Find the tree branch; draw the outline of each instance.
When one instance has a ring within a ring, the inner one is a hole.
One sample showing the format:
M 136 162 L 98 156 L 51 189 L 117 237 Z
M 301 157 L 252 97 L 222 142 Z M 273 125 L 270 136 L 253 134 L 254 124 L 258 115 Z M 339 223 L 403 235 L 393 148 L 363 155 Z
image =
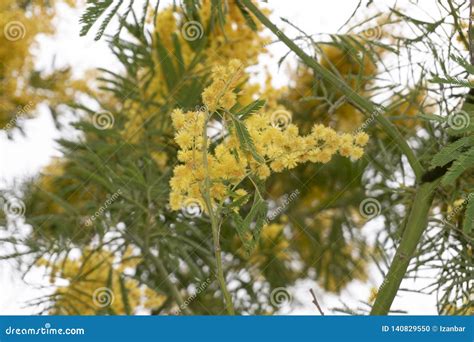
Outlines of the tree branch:
M 385 315 L 389 313 L 391 306 L 405 275 L 411 259 L 415 251 L 428 222 L 428 217 L 435 191 L 441 179 L 438 179 L 433 182 L 421 184 L 417 190 L 404 232 L 402 236 L 400 244 L 392 261 L 389 271 L 380 287 L 374 304 L 372 308 L 371 315 Z

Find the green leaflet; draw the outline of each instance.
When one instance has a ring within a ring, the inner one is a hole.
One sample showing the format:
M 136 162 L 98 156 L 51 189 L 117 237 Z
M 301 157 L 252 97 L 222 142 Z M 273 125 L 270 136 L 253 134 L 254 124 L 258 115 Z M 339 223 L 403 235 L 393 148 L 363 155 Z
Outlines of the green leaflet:
M 261 99 L 254 101 L 248 105 L 241 109 L 240 109 L 236 115 L 240 120 L 242 120 L 253 114 L 257 112 L 264 106 L 266 102 L 265 100 L 259 100 Z
M 217 0 L 211 0 L 212 2 L 211 11 L 212 9 L 212 17 L 211 24 L 214 25 L 214 21 L 216 21 L 219 25 L 221 30 L 222 28 L 223 30 L 226 19 L 225 16 L 226 12 L 225 8 L 225 4 L 223 1 Z
M 88 7 L 84 13 L 81 17 L 79 22 L 83 25 L 80 32 L 80 36 L 83 36 L 87 34 L 93 25 L 99 18 L 108 8 L 113 2 L 113 0 L 106 0 L 102 2 L 87 0 Z M 96 38 L 96 40 L 98 35 L 100 40 L 102 33 L 98 32 Z M 101 28 L 105 25 L 102 23 Z M 120 1 L 119 4 L 120 5 L 122 1 Z
M 106 287 L 106 294 L 111 295 L 110 299 L 110 301 L 108 296 L 104 297 L 106 298 L 106 302 L 100 304 L 107 304 L 104 308 L 104 310 L 110 314 L 114 315 L 115 313 L 111 305 L 113 302 L 114 295 L 113 290 L 113 276 L 114 270 L 112 265 L 111 264 L 109 271 Z M 96 299 L 100 300 L 100 297 Z
M 444 185 L 450 185 L 462 174 L 469 168 L 474 167 L 474 147 L 471 147 L 468 151 L 464 153 L 458 158 L 454 162 L 452 166 L 448 169 L 447 173 L 443 176 L 442 183 Z
M 182 51 L 179 39 L 176 33 L 173 33 L 172 37 L 173 41 L 174 50 L 174 54 L 177 60 L 177 64 L 178 70 L 177 76 L 181 79 L 185 71 L 185 66 L 184 59 L 182 55 Z
M 119 282 L 121 294 L 122 301 L 124 306 L 124 310 L 126 315 L 130 315 L 133 313 L 132 312 L 129 301 L 128 290 L 126 287 L 125 280 L 123 275 L 119 275 Z
M 420 113 L 415 115 L 417 117 L 424 120 L 431 121 L 436 121 L 441 123 L 445 123 L 446 121 L 447 120 L 443 117 L 438 115 L 430 114 L 424 114 Z
M 267 211 L 267 205 L 265 201 L 261 197 L 258 192 L 256 192 L 254 198 L 251 209 L 244 219 L 238 214 L 233 211 L 232 216 L 235 221 L 236 225 L 236 229 L 245 249 L 246 253 L 249 255 L 253 252 L 257 245 L 259 240 L 261 230 L 265 222 L 266 215 Z M 252 227 L 253 223 L 255 225 Z
M 135 0 L 128 0 L 128 4 L 126 10 L 119 14 L 120 7 L 124 4 L 124 0 L 97 0 L 87 0 L 87 7 L 79 21 L 82 26 L 80 32 L 80 36 L 84 36 L 88 34 L 93 25 L 104 15 L 111 6 L 115 4 L 107 15 L 102 21 L 94 39 L 96 40 L 100 40 L 106 29 L 114 17 L 118 18 L 119 25 L 115 35 L 116 39 L 120 35 L 122 28 L 130 25 L 127 21 L 129 14 L 132 13 L 132 17 L 137 31 L 144 33 L 144 29 L 147 16 L 151 8 L 149 0 L 148 0 L 139 3 L 143 6 L 141 19 L 138 19 L 133 6 L 135 4 Z M 159 1 L 158 0 L 153 10 L 153 21 L 156 21 Z
M 460 136 L 457 140 L 442 148 L 439 152 L 435 154 L 431 162 L 431 167 L 442 167 L 452 162 L 452 164 L 442 179 L 442 185 L 451 185 L 468 169 L 474 167 L 474 137 L 471 132 L 474 132 L 474 106 L 468 97 L 464 102 L 460 110 L 449 115 L 446 120 L 446 130 L 449 135 L 454 136 Z M 461 136 L 467 134 L 467 136 Z
M 171 93 L 176 85 L 177 85 L 178 79 L 177 73 L 174 65 L 172 59 L 173 55 L 168 52 L 162 43 L 161 39 L 157 33 L 156 36 L 156 40 L 157 52 L 159 60 L 160 65 L 162 69 L 162 72 L 166 82 L 168 89 Z
M 235 130 L 239 140 L 242 149 L 247 152 L 251 153 L 255 160 L 262 163 L 266 161 L 257 153 L 254 143 L 250 134 L 247 128 L 243 122 L 235 116 L 231 114 L 231 117 L 234 124 Z
M 124 0 L 119 0 L 117 4 L 111 11 L 104 20 L 101 24 L 94 39 L 97 41 L 100 40 L 100 39 L 105 31 L 106 28 L 112 19 L 116 14 L 120 6 L 122 5 L 123 1 Z M 90 30 L 90 25 L 89 28 Z
M 469 63 L 468 60 L 460 56 L 456 56 L 451 54 L 451 58 L 457 62 L 460 65 L 470 74 L 474 74 L 474 66 Z
M 257 30 L 257 26 L 253 19 L 252 18 L 249 12 L 242 3 L 238 0 L 236 0 L 235 4 L 236 4 L 238 8 L 245 20 L 247 25 L 254 31 L 256 32 Z
M 474 86 L 473 85 L 472 83 L 466 80 L 461 79 L 449 76 L 445 76 L 445 78 L 440 77 L 436 75 L 433 75 L 433 78 L 429 81 L 433 83 L 444 84 L 449 84 L 458 86 L 462 87 L 466 87 L 470 88 Z
M 474 143 L 474 137 L 464 137 L 442 148 L 433 158 L 431 162 L 431 166 L 434 167 L 438 166 L 440 167 L 458 158 L 462 154 L 461 147 L 471 147 Z

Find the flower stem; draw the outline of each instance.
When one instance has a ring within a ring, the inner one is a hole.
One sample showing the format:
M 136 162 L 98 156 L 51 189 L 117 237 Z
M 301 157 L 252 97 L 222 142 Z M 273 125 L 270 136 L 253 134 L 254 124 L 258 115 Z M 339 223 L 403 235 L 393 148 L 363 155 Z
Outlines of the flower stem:
M 220 224 L 212 205 L 210 194 L 211 188 L 211 181 L 209 175 L 209 170 L 207 156 L 208 156 L 207 145 L 207 126 L 210 116 L 208 112 L 206 112 L 206 118 L 203 129 L 203 144 L 202 148 L 203 158 L 203 166 L 205 170 L 204 188 L 202 193 L 211 223 L 214 248 L 215 258 L 216 260 L 217 276 L 224 299 L 226 310 L 229 315 L 235 315 L 231 294 L 228 291 L 223 270 L 220 242 Z
M 389 313 L 391 306 L 405 275 L 411 259 L 414 253 L 428 222 L 428 217 L 434 194 L 440 180 L 439 179 L 431 183 L 424 183 L 418 187 L 408 219 L 406 226 L 401 239 L 400 244 L 392 261 L 389 271 L 380 287 L 374 304 L 372 308 L 371 315 L 385 315 Z
M 412 150 L 396 127 L 386 118 L 379 111 L 373 103 L 358 94 L 340 78 L 322 66 L 313 58 L 308 55 L 280 30 L 253 4 L 251 0 L 241 0 L 242 4 L 265 26 L 269 29 L 308 66 L 312 68 L 316 74 L 339 89 L 347 98 L 352 104 L 361 109 L 364 114 L 369 118 L 375 119 L 384 129 L 389 136 L 396 142 L 398 147 L 406 156 L 414 172 L 417 179 L 420 180 L 424 172 L 424 169 Z

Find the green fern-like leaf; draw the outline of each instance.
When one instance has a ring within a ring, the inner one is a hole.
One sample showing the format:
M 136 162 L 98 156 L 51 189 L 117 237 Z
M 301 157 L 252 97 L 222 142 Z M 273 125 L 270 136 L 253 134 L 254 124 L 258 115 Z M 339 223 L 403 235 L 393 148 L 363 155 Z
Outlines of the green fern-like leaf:
M 429 81 L 433 83 L 444 84 L 448 84 L 457 86 L 462 87 L 466 87 L 470 88 L 474 87 L 474 84 L 466 80 L 449 76 L 442 77 L 436 76 L 438 75 L 433 75 L 433 78 Z
M 443 176 L 442 183 L 444 185 L 450 185 L 460 176 L 468 169 L 474 167 L 474 147 L 471 147 L 468 151 L 464 153 L 458 158 L 454 161 L 453 165 L 449 168 L 447 173 Z
M 469 74 L 474 74 L 474 66 L 470 64 L 468 60 L 467 59 L 460 56 L 451 55 L 451 58 L 464 68 Z
M 264 100 L 256 100 L 238 111 L 237 116 L 238 118 L 242 120 L 251 115 L 257 112 L 265 105 L 266 101 Z
M 261 230 L 264 224 L 267 211 L 267 207 L 266 203 L 262 197 L 256 192 L 252 206 L 249 212 L 244 219 L 237 213 L 233 213 L 232 216 L 236 224 L 236 229 L 239 236 L 243 244 L 245 251 L 249 255 L 254 251 L 258 243 L 260 235 Z
M 464 137 L 442 148 L 433 158 L 431 162 L 431 167 L 443 166 L 452 161 L 458 158 L 462 153 L 462 148 L 468 148 L 474 145 L 474 137 Z
M 99 28 L 95 37 L 95 41 L 100 40 L 100 39 L 105 31 L 105 30 L 111 21 L 113 17 L 117 14 L 118 10 L 122 4 L 123 2 L 123 0 L 119 0 L 117 4 L 111 11 L 104 20 L 101 24 Z
M 245 20 L 247 24 L 253 31 L 257 31 L 257 26 L 247 9 L 245 7 L 239 0 L 235 0 L 237 1 L 235 2 L 238 8 Z
M 265 161 L 257 152 L 254 143 L 250 134 L 247 128 L 244 123 L 233 115 L 232 114 L 232 118 L 237 136 L 239 140 L 241 147 L 244 151 L 251 153 L 255 160 L 262 163 Z
M 94 24 L 104 13 L 112 4 L 114 0 L 95 1 L 97 0 L 88 0 L 87 3 L 88 6 L 79 21 L 82 26 L 80 33 L 80 36 L 85 36 L 89 31 Z

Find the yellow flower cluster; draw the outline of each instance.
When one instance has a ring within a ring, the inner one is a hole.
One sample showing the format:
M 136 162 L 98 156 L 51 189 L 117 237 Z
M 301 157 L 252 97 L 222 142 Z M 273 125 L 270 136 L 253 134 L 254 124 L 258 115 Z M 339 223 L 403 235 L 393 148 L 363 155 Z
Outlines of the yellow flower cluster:
M 111 252 L 102 250 L 86 249 L 80 258 L 74 259 L 69 258 L 52 262 L 41 258 L 37 265 L 51 268 L 51 283 L 56 284 L 56 278 L 68 281 L 68 286 L 59 286 L 54 295 L 54 305 L 49 314 L 68 314 L 93 315 L 106 308 L 111 309 L 114 314 L 126 314 L 124 291 L 126 291 L 129 308 L 133 310 L 141 305 L 150 309 L 159 308 L 165 301 L 167 297 L 145 286 L 140 286 L 137 280 L 127 277 L 123 282 L 125 289 L 123 289 L 119 279 L 127 269 L 135 270 L 140 259 L 133 255 L 131 249 L 127 249 L 119 259 Z
M 210 86 L 205 89 L 202 95 L 203 102 L 207 107 L 210 112 L 215 112 L 218 108 L 229 109 L 235 105 L 237 96 L 233 90 L 238 84 L 243 75 L 243 65 L 238 60 L 234 59 L 230 61 L 228 66 L 226 67 L 220 65 L 213 68 L 212 75 L 212 79 L 213 81 Z
M 363 154 L 363 146 L 369 141 L 366 133 L 356 135 L 336 133 L 333 129 L 318 124 L 314 125 L 310 134 L 304 136 L 299 134 L 298 127 L 291 123 L 291 114 L 282 107 L 272 113 L 262 110 L 249 116 L 243 123 L 249 134 L 257 153 L 261 158 L 260 162 L 248 149 L 243 148 L 237 134 L 238 129 L 227 111 L 236 101 L 236 95 L 233 91 L 242 73 L 242 67 L 238 61 L 232 60 L 226 68 L 221 66 L 214 68 L 211 85 L 203 91 L 203 103 L 210 110 L 184 112 L 178 108 L 172 112 L 172 122 L 176 131 L 175 140 L 179 147 L 178 160 L 182 163 L 175 167 L 173 177 L 170 182 L 171 188 L 170 201 L 171 209 L 176 210 L 185 207 L 188 202 L 203 203 L 202 188 L 203 181 L 208 177 L 211 185 L 210 194 L 211 200 L 220 202 L 227 198 L 246 176 L 255 175 L 264 181 L 273 172 L 280 172 L 286 169 L 291 169 L 302 163 L 309 162 L 328 163 L 336 152 L 343 156 L 358 160 Z M 210 144 L 204 147 L 204 132 L 208 132 L 208 121 L 216 108 L 223 117 L 222 127 L 224 138 L 220 141 L 215 141 L 216 147 L 211 151 Z

